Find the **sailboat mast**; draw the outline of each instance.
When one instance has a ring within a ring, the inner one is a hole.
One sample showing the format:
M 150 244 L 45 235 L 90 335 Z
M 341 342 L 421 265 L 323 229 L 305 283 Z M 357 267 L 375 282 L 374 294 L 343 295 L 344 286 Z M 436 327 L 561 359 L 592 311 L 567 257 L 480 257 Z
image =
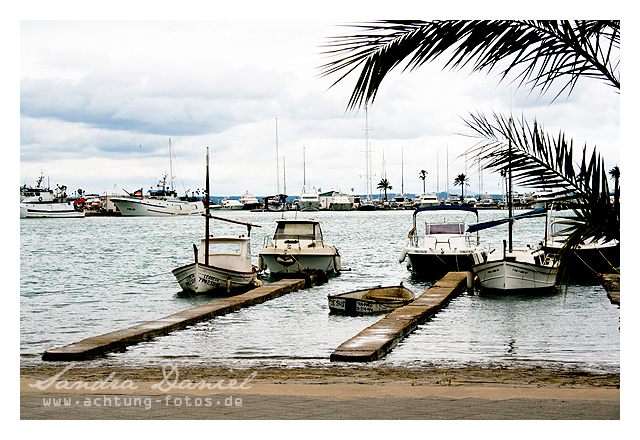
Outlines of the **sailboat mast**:
M 280 194 L 279 177 L 279 162 L 278 141 L 278 134 L 277 117 L 276 120 L 276 170 L 276 194 Z
M 512 154 L 512 150 L 511 139 L 509 139 L 508 156 L 509 154 L 508 163 L 508 215 L 509 219 L 508 224 L 508 240 L 509 252 L 513 252 L 513 210 L 512 187 L 512 173 L 511 166 Z
M 205 265 L 209 265 L 209 223 L 210 207 L 209 209 L 210 201 L 209 173 L 209 147 L 207 147 L 206 156 L 206 180 L 205 189 L 206 197 L 205 204 L 206 212 L 205 216 L 206 220 L 205 225 L 205 252 L 204 250 L 205 258 Z
M 372 195 L 371 172 L 371 154 L 369 141 L 368 136 L 369 127 L 368 126 L 368 108 L 369 107 L 365 106 L 365 136 L 366 146 L 365 150 L 366 158 L 366 182 L 367 200 L 371 202 Z
M 303 188 L 306 187 L 306 159 L 305 152 L 305 148 L 303 145 Z
M 170 187 L 172 192 L 174 188 L 173 181 L 172 160 L 172 153 L 171 144 L 171 140 L 169 137 L 169 149 L 170 169 Z

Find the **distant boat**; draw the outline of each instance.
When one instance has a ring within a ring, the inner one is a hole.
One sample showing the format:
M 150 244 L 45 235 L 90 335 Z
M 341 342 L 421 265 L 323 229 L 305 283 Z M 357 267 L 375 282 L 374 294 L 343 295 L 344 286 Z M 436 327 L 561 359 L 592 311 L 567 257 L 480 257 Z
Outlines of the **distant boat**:
M 284 211 L 286 207 L 286 200 L 287 196 L 283 194 L 278 194 L 280 195 L 270 196 L 265 198 L 265 203 L 266 210 L 271 211 L 279 212 L 280 211 Z
M 147 193 L 147 197 L 144 197 L 141 189 L 126 197 L 111 197 L 110 199 L 115 205 L 123 216 L 161 216 L 184 215 L 201 215 L 205 210 L 203 201 L 195 201 L 183 200 L 178 197 L 177 193 L 173 188 L 173 176 L 164 174 L 154 189 L 153 186 Z M 169 153 L 170 171 L 172 168 L 172 162 L 171 141 L 169 138 Z M 167 177 L 169 177 L 169 183 L 167 183 Z
M 51 189 L 42 187 L 44 176 L 41 175 L 35 187 L 27 187 L 26 185 L 20 188 L 20 218 L 80 218 L 85 217 L 84 204 L 84 200 L 68 200 L 65 186 L 58 187 L 57 193 L 55 196 Z
M 224 199 L 221 203 L 221 209 L 224 210 L 241 210 L 243 209 L 243 205 L 239 200 L 233 199 Z
M 250 236 L 251 228 L 260 226 L 219 217 L 210 216 L 208 207 L 205 213 L 206 220 L 205 227 L 205 238 L 201 239 L 201 245 L 199 251 L 194 243 L 195 262 L 176 268 L 172 272 L 183 291 L 198 293 L 217 291 L 229 293 L 239 290 L 261 285 L 262 281 L 258 278 L 259 269 L 251 264 Z M 209 237 L 209 218 L 240 224 L 247 227 L 247 236 L 229 236 Z M 207 150 L 207 201 L 209 192 L 208 149 Z
M 419 208 L 431 206 L 436 206 L 442 204 L 435 193 L 429 193 L 427 194 L 423 194 L 418 197 L 415 201 L 414 206 L 415 208 Z
M 329 209 L 333 211 L 339 211 L 350 210 L 352 207 L 352 203 L 349 199 L 347 195 L 338 192 L 334 192 L 329 205 Z
M 479 238 L 466 233 L 466 225 L 463 218 L 458 220 L 428 221 L 424 226 L 424 231 L 418 231 L 417 217 L 418 213 L 450 213 L 454 212 L 473 213 L 478 217 L 478 212 L 475 208 L 454 206 L 437 205 L 418 208 L 413 212 L 413 227 L 409 233 L 409 243 L 401 250 L 400 262 L 407 260 L 407 267 L 418 277 L 434 280 L 441 277 L 450 271 L 468 271 L 475 264 L 483 262 L 487 259 L 488 253 L 487 248 L 479 244 Z
M 315 187 L 309 188 L 304 186 L 299 198 L 299 205 L 301 211 L 318 211 L 320 208 L 320 201 L 318 193 Z
M 247 190 L 240 199 L 240 203 L 243 205 L 243 209 L 246 210 L 261 209 L 262 205 L 258 199 L 251 194 Z
M 379 286 L 375 288 L 354 291 L 336 295 L 328 295 L 328 300 L 330 312 L 343 313 L 349 315 L 369 314 L 389 312 L 397 308 L 410 303 L 414 300 L 415 296 L 413 292 L 400 284 L 399 286 L 387 287 L 383 287 Z
M 265 244 L 259 256 L 259 269 L 269 269 L 271 275 L 276 278 L 290 277 L 308 271 L 321 271 L 331 275 L 341 271 L 341 258 L 335 246 L 331 246 L 324 243 L 320 225 L 322 221 L 311 219 L 299 219 L 287 220 L 277 220 L 277 226 L 274 236 L 270 239 L 265 237 Z

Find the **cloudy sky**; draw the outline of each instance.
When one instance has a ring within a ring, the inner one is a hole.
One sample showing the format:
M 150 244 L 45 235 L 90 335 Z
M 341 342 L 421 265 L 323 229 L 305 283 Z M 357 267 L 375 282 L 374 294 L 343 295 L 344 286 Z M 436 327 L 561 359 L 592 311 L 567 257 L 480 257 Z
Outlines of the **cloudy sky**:
M 146 192 L 169 168 L 169 138 L 176 157 L 173 166 L 177 191 L 204 187 L 205 147 L 211 148 L 211 192 L 215 195 L 238 196 L 247 191 L 259 196 L 276 192 L 276 160 L 279 159 L 279 186 L 293 196 L 299 193 L 304 181 L 325 190 L 365 193 L 365 111 L 345 112 L 355 76 L 330 89 L 334 77 L 318 78 L 318 67 L 326 60 L 321 53 L 328 38 L 349 32 L 343 25 L 365 19 L 280 20 L 272 19 L 193 21 L 103 21 L 21 20 L 19 30 L 20 94 L 20 185 L 33 184 L 42 171 L 52 186 L 63 183 L 72 191 L 80 187 L 90 193 L 122 193 L 143 187 Z M 410 73 L 397 72 L 386 79 L 368 114 L 374 188 L 385 174 L 396 192 L 422 193 L 421 169 L 427 170 L 426 191 L 447 189 L 447 158 L 450 189 L 459 192 L 452 184 L 456 174 L 467 172 L 473 192 L 500 193 L 499 178 L 474 166 L 461 155 L 476 142 L 461 121 L 472 112 L 512 111 L 540 121 L 548 132 L 556 134 L 563 129 L 576 146 L 596 146 L 605 158 L 608 169 L 620 163 L 620 96 L 597 80 L 582 80 L 569 98 L 555 100 L 498 81 L 497 74 L 442 70 L 441 62 Z M 276 119 L 279 154 L 276 158 Z M 303 171 L 303 150 L 307 165 Z

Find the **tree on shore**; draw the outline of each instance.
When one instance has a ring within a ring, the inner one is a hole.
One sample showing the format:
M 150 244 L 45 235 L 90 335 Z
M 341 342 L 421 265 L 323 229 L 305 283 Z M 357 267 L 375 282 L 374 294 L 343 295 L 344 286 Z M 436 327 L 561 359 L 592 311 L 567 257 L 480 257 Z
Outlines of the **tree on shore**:
M 464 203 L 464 187 L 469 184 L 469 180 L 467 176 L 463 173 L 462 173 L 458 175 L 454 181 L 454 186 L 461 186 L 461 203 Z
M 377 184 L 377 189 L 380 189 L 384 191 L 385 197 L 384 195 L 384 200 L 387 200 L 387 191 L 392 189 L 392 187 L 389 182 L 386 178 L 384 178 Z
M 423 170 L 421 170 L 419 174 L 419 178 L 423 181 L 423 194 L 427 193 L 426 192 L 425 185 L 425 180 L 428 173 L 427 171 Z

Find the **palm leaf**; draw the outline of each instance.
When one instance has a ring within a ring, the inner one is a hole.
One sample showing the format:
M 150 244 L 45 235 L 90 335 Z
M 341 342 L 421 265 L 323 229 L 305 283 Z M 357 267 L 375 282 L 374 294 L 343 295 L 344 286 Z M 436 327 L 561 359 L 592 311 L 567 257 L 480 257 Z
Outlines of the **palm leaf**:
M 320 67 L 320 76 L 342 73 L 333 84 L 334 85 L 361 67 L 361 71 L 347 108 L 355 108 L 374 100 L 384 76 L 404 62 L 404 70 L 412 70 L 449 53 L 445 67 L 460 68 L 470 64 L 474 71 L 491 70 L 506 63 L 501 79 L 519 69 L 523 70 L 515 78 L 520 80 L 519 86 L 528 85 L 531 89 L 540 88 L 541 93 L 548 91 L 552 83 L 559 79 L 565 79 L 565 83 L 558 95 L 567 89 L 569 94 L 581 76 L 599 78 L 619 90 L 618 57 L 620 34 L 618 21 L 496 21 L 385 21 L 353 26 L 362 32 L 331 38 L 324 54 L 333 59 Z
M 514 121 L 512 117 L 494 113 L 492 122 L 483 114 L 473 115 L 464 123 L 482 140 L 464 154 L 470 154 L 487 168 L 505 173 L 510 167 L 514 183 L 524 187 L 551 190 L 553 199 L 557 201 L 568 200 L 575 202 L 574 210 L 576 214 L 574 237 L 572 242 L 579 242 L 588 237 L 610 240 L 619 238 L 619 207 L 611 202 L 608 182 L 604 161 L 594 148 L 591 152 L 585 146 L 582 151 L 582 157 L 579 163 L 574 160 L 573 144 L 561 133 L 555 138 L 548 136 L 535 120 L 531 125 L 524 118 Z M 573 165 L 580 164 L 578 169 Z

